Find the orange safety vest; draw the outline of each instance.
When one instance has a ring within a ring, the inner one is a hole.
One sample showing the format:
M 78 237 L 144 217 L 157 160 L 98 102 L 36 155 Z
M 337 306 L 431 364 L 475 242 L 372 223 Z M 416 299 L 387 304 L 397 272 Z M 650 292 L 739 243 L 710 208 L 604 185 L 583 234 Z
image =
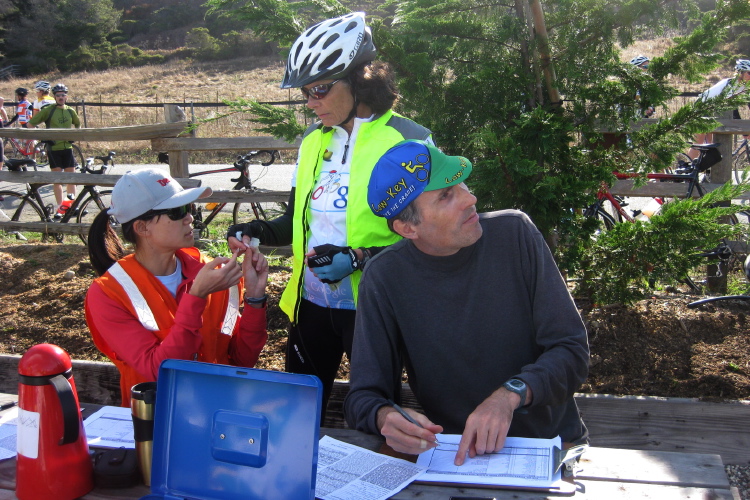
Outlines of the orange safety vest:
M 149 330 L 162 342 L 167 337 L 173 324 L 177 308 L 177 300 L 169 293 L 159 293 L 165 287 L 154 275 L 143 267 L 132 254 L 121 259 L 96 281 L 107 296 L 124 306 Z M 242 294 L 242 281 L 238 285 L 227 290 L 212 293 L 207 298 L 207 302 L 202 316 L 203 324 L 199 331 L 203 340 L 196 360 L 212 363 L 230 364 L 228 352 L 231 337 L 239 318 L 239 298 Z M 86 304 L 86 319 L 94 342 L 98 349 L 114 363 L 120 372 L 120 385 L 123 407 L 129 407 L 132 385 L 150 380 L 138 373 L 135 369 L 118 358 L 117 354 L 107 343 L 96 328 Z M 196 248 L 186 248 L 179 251 L 205 264 L 207 261 Z

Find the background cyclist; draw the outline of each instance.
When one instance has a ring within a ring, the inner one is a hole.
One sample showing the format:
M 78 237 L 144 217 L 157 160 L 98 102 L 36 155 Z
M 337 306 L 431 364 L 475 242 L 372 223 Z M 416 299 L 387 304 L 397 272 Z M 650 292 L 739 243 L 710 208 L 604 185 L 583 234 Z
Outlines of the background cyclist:
M 740 59 L 736 61 L 734 76 L 721 80 L 698 96 L 698 99 L 705 100 L 711 99 L 721 94 L 727 89 L 727 97 L 729 97 L 742 93 L 746 90 L 746 84 L 750 79 L 750 60 L 744 59 Z M 713 143 L 713 133 L 708 133 L 704 134 L 695 134 L 695 143 L 700 144 Z M 700 152 L 691 148 L 688 154 L 692 159 L 697 158 Z M 734 109 L 732 113 L 734 119 L 742 119 L 738 109 Z
M 46 81 L 38 81 L 35 85 L 36 96 L 36 100 L 33 104 L 32 112 L 32 116 L 36 114 L 46 105 L 55 104 L 55 99 L 50 95 L 50 91 L 51 87 L 50 83 Z
M 66 104 L 68 92 L 68 87 L 59 82 L 52 90 L 56 102 L 56 106 L 45 106 L 32 117 L 29 123 L 32 127 L 44 122 L 48 128 L 61 128 L 80 127 L 80 120 L 75 110 Z M 49 150 L 50 167 L 52 171 L 75 172 L 75 161 L 71 141 L 54 141 Z M 57 212 L 54 217 L 58 221 L 65 211 L 61 210 L 63 200 L 62 185 L 55 183 L 54 188 L 55 199 L 57 204 Z M 76 189 L 74 184 L 67 184 L 67 190 L 68 200 L 74 200 Z

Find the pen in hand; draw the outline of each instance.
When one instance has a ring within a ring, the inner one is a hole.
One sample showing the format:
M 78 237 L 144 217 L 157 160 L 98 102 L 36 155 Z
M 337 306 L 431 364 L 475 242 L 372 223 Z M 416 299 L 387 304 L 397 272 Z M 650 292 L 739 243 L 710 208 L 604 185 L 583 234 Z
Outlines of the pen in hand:
M 402 416 L 408 421 L 413 424 L 423 429 L 425 428 L 413 418 L 402 408 L 392 400 L 388 399 L 388 403 Z M 441 444 L 437 439 L 433 442 L 436 444 Z

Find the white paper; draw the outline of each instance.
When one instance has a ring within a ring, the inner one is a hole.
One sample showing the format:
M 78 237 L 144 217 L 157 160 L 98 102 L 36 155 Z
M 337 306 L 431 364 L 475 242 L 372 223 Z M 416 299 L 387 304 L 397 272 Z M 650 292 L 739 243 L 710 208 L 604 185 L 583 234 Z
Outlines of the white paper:
M 84 421 L 84 426 L 89 446 L 118 448 L 120 447 L 131 448 L 135 448 L 134 433 L 131 409 L 126 407 L 104 406 Z
M 319 442 L 315 497 L 324 500 L 384 500 L 396 494 L 413 481 L 425 468 L 414 463 L 373 452 L 360 447 L 339 441 L 325 435 Z
M 26 410 L 18 407 L 17 430 L 17 453 L 29 458 L 34 459 L 38 458 L 39 442 L 39 435 L 40 413 Z
M 17 406 L 3 412 L 0 416 L 0 460 L 4 460 L 9 458 L 13 458 L 16 456 L 17 442 L 17 422 L 18 408 Z
M 428 469 L 415 480 L 427 482 L 456 483 L 545 488 L 563 488 L 560 470 L 554 474 L 554 446 L 561 448 L 561 440 L 559 436 L 553 439 L 536 439 L 508 437 L 502 450 L 498 452 L 477 456 L 473 458 L 468 457 L 462 466 L 455 466 L 454 462 L 461 435 L 450 435 L 438 434 L 437 438 L 440 445 L 419 455 L 417 463 Z

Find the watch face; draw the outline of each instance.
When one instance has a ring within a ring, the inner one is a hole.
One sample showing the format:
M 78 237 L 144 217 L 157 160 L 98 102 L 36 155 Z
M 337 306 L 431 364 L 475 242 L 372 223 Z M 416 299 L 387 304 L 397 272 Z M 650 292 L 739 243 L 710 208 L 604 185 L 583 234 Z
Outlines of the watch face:
M 515 388 L 520 390 L 524 388 L 526 384 L 522 381 L 518 379 L 512 379 L 508 381 L 508 384 Z

